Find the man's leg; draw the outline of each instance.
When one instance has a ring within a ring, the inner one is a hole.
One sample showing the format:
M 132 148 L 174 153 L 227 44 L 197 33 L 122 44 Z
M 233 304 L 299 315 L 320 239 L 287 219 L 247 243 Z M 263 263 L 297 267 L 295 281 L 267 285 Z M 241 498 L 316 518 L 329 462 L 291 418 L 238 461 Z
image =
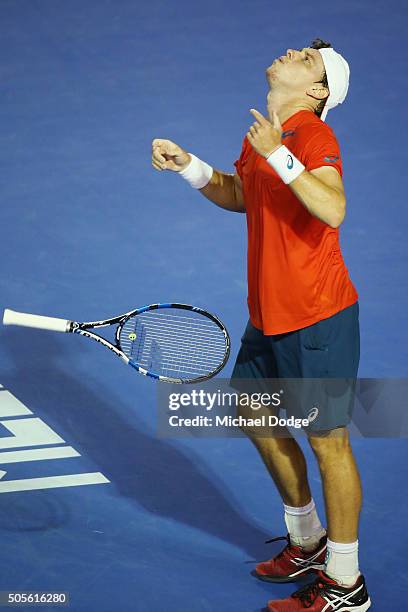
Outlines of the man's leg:
M 311 493 L 308 481 L 306 464 L 304 455 L 299 445 L 293 437 L 282 438 L 262 438 L 254 436 L 250 438 L 257 449 L 282 498 L 284 504 L 294 507 L 299 507 L 306 506 L 311 500 Z
M 309 441 L 318 461 L 323 487 L 328 527 L 328 548 L 326 573 L 341 584 L 350 586 L 355 583 L 359 575 L 358 556 L 358 526 L 362 500 L 361 482 L 350 444 L 348 432 L 346 428 L 339 428 L 324 436 L 309 436 Z
M 272 438 L 272 429 L 264 433 L 267 437 L 260 437 L 258 429 L 243 428 L 244 433 L 250 438 L 259 452 L 285 504 L 291 506 L 304 506 L 311 501 L 311 495 L 307 477 L 307 471 L 305 459 L 301 448 L 286 428 L 278 428 L 277 435 Z M 279 373 L 273 349 L 270 339 L 248 322 L 231 379 L 231 386 L 247 393 L 268 390 L 268 385 L 263 386 L 265 379 L 277 379 Z M 246 419 L 264 415 L 268 419 L 269 415 L 273 413 L 273 409 L 264 407 L 259 412 L 244 404 L 238 404 L 237 415 Z
M 257 449 L 276 486 L 285 506 L 284 516 L 291 544 L 309 551 L 321 547 L 324 557 L 325 542 L 320 542 L 326 534 L 320 522 L 312 498 L 307 476 L 306 462 L 301 448 L 287 430 L 273 428 L 266 432 L 264 437 L 260 436 L 259 429 L 252 431 L 248 428 L 243 428 L 244 433 L 248 436 Z M 269 390 L 265 380 L 278 378 L 279 374 L 271 339 L 248 323 L 242 339 L 242 343 L 231 379 L 231 385 L 248 395 L 249 391 L 256 392 Z M 255 416 L 254 410 L 246 405 L 238 405 L 238 416 L 250 418 Z M 261 410 L 267 418 L 271 413 L 271 406 Z M 262 416 L 257 411 L 256 416 Z
M 335 430 L 325 437 L 309 435 L 309 441 L 318 462 L 322 480 L 325 502 L 329 539 L 341 543 L 353 542 L 357 539 L 358 531 L 358 523 L 362 500 L 362 492 L 360 478 L 351 447 L 347 429 L 341 428 Z
M 326 549 L 326 533 L 320 522 L 311 494 L 307 476 L 306 462 L 302 451 L 296 440 L 285 430 L 280 429 L 278 437 L 270 432 L 268 437 L 261 437 L 253 431 L 243 427 L 243 430 L 256 447 L 280 494 L 284 504 L 284 518 L 289 535 L 287 545 L 283 551 L 271 559 L 257 564 L 255 574 L 259 579 L 274 582 L 287 582 L 295 580 L 313 571 L 324 568 Z M 247 412 L 240 410 L 240 415 Z
M 304 454 L 296 440 L 288 435 L 288 437 L 270 438 L 250 437 L 258 451 L 281 496 L 284 506 L 284 515 L 285 521 L 292 545 L 299 546 L 305 551 L 316 551 L 326 533 L 319 519 L 310 488 L 307 475 L 307 469 Z

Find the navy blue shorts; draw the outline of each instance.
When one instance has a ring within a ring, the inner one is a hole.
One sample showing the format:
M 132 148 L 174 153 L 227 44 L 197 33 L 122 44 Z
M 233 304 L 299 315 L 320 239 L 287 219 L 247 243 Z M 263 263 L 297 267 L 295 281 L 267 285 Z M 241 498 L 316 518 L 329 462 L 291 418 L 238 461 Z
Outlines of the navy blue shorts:
M 355 380 L 357 376 L 360 356 L 359 306 L 357 302 L 332 316 L 307 327 L 287 333 L 266 336 L 249 322 L 241 340 L 241 345 L 231 378 L 231 386 L 237 389 L 243 390 L 243 381 L 249 381 L 252 391 L 255 387 L 264 392 L 270 379 L 297 379 L 292 381 L 286 381 L 286 388 L 292 391 L 286 395 L 286 401 L 282 405 L 286 409 L 286 413 L 301 418 L 308 418 L 312 410 L 314 416 L 318 407 L 318 417 L 311 422 L 310 430 L 321 431 L 345 426 L 350 422 L 354 399 Z

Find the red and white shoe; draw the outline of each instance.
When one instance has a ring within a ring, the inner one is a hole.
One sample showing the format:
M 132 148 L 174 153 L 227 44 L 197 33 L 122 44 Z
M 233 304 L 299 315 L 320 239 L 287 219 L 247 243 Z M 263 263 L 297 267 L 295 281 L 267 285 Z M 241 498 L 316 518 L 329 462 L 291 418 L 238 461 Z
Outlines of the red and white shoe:
M 326 535 L 322 537 L 316 549 L 312 551 L 306 551 L 299 546 L 291 545 L 289 534 L 285 537 L 274 538 L 268 542 L 282 540 L 287 540 L 287 546 L 271 560 L 259 563 L 253 573 L 258 579 L 265 581 L 282 583 L 295 581 L 308 574 L 325 569 L 325 561 L 327 537 Z
M 331 579 L 323 572 L 319 572 L 316 580 L 312 583 L 295 592 L 288 598 L 281 600 L 268 601 L 268 608 L 270 612 L 295 612 L 307 610 L 309 612 L 331 612 L 335 611 L 342 612 L 364 612 L 370 608 L 371 602 L 367 592 L 364 576 L 360 575 L 355 584 L 351 587 L 345 587 L 340 585 Z

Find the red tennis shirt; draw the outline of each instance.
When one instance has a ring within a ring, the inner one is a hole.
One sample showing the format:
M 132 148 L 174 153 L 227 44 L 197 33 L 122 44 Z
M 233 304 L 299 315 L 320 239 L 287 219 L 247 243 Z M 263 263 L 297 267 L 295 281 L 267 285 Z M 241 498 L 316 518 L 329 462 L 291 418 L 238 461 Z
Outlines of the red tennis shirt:
M 248 232 L 248 304 L 251 323 L 267 336 L 297 330 L 329 317 L 356 302 L 359 297 L 351 281 L 340 250 L 338 228 L 334 229 L 310 214 L 293 192 L 279 177 L 263 156 L 256 153 L 245 136 L 240 157 L 234 164 L 242 181 Z M 342 177 L 342 165 L 338 143 L 332 129 L 311 111 L 301 110 L 293 115 L 283 123 L 282 143 L 300 160 L 308 171 L 325 165 L 335 167 Z

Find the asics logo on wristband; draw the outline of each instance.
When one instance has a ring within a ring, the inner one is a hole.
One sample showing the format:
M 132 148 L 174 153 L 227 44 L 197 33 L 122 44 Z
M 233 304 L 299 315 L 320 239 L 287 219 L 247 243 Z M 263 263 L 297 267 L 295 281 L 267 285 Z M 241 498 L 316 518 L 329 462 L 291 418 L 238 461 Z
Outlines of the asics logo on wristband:
M 267 162 L 275 171 L 285 184 L 289 184 L 297 178 L 305 169 L 305 167 L 285 145 L 282 145 L 267 157 Z

